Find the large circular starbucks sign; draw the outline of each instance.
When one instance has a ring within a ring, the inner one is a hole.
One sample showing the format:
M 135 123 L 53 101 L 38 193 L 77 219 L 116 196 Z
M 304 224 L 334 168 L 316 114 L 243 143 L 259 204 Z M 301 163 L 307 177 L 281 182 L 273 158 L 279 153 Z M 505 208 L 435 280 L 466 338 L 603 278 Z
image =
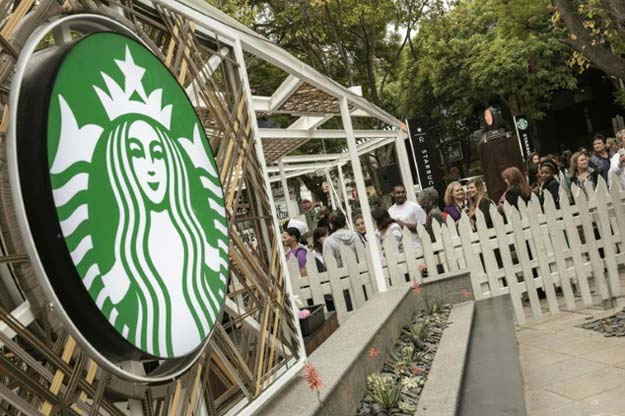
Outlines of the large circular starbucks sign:
M 215 161 L 202 127 L 183 89 L 159 59 L 140 43 L 126 36 L 111 32 L 94 33 L 57 51 L 39 56 L 24 75 L 19 98 L 16 151 L 21 191 L 30 232 L 47 279 L 64 310 L 88 342 L 108 357 L 119 361 L 149 357 L 172 359 L 190 355 L 205 343 L 219 315 L 225 294 L 228 269 L 228 242 L 223 193 Z

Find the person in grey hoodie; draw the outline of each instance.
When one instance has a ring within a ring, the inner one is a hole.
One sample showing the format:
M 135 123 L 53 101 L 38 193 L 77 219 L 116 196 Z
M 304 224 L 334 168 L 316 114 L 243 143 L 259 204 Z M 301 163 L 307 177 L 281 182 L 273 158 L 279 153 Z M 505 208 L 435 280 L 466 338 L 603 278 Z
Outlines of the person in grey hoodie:
M 329 217 L 329 224 L 331 232 L 330 236 L 323 242 L 323 251 L 324 255 L 332 254 L 336 259 L 338 267 L 342 267 L 343 264 L 339 249 L 340 245 L 343 244 L 353 250 L 356 255 L 356 242 L 359 238 L 357 233 L 348 229 L 345 215 L 339 210 L 334 210 Z
M 433 221 L 437 221 L 441 225 L 444 221 L 442 212 L 440 211 L 438 193 L 436 189 L 432 187 L 429 187 L 422 190 L 418 197 L 418 202 L 421 206 L 427 215 L 426 220 L 425 227 L 433 240 L 434 238 L 432 225 Z

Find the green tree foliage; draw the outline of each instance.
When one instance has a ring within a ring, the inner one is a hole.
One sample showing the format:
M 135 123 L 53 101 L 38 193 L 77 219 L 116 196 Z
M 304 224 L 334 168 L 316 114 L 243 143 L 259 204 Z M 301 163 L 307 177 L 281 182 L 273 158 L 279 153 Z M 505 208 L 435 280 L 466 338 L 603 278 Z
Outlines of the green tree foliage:
M 249 25 L 253 29 L 328 76 L 347 86 L 362 85 L 364 96 L 374 103 L 385 108 L 392 108 L 396 103 L 397 98 L 395 81 L 398 76 L 399 63 L 416 30 L 418 23 L 423 17 L 442 13 L 444 0 L 234 0 L 214 0 L 213 4 Z M 285 78 L 285 74 L 255 58 L 248 57 L 247 61 L 253 93 L 260 95 L 270 95 Z M 391 163 L 395 154 L 387 149 L 381 149 L 366 156 L 363 161 L 376 189 L 380 187 L 374 173 L 375 167 Z M 313 141 L 298 149 L 301 153 L 322 153 L 322 142 Z M 303 179 L 310 190 L 317 195 L 324 177 L 312 177 Z M 371 128 L 375 120 L 361 118 L 353 120 L 356 128 Z M 289 118 L 272 116 L 270 121 L 284 126 L 290 123 Z M 327 152 L 338 151 L 332 142 L 325 144 Z M 334 127 L 340 121 L 332 120 L 323 127 Z M 256 17 L 250 21 L 250 14 Z
M 439 140 L 460 140 L 467 164 L 471 159 L 471 134 L 480 128 L 480 116 L 483 109 L 493 104 L 501 107 L 507 115 L 523 114 L 532 119 L 541 119 L 549 105 L 553 92 L 560 89 L 574 89 L 576 85 L 575 72 L 566 64 L 571 55 L 569 48 L 559 41 L 563 32 L 552 27 L 549 0 L 459 0 L 447 13 L 424 18 L 408 52 L 404 53 L 397 78 L 388 89 L 396 95 L 396 105 L 391 111 L 406 118 L 418 117 L 431 127 L 432 136 Z
M 366 98 L 402 119 L 417 116 L 424 118 L 434 127 L 433 138 L 460 138 L 467 144 L 469 135 L 479 128 L 479 111 L 490 104 L 500 104 L 508 114 L 524 114 L 533 119 L 540 119 L 548 107 L 552 93 L 557 89 L 575 89 L 575 72 L 567 63 L 571 58 L 571 50 L 560 41 L 566 37 L 563 28 L 554 27 L 551 0 L 243 0 L 211 0 L 216 5 L 323 73 L 345 85 L 361 85 Z M 280 71 L 250 57 L 248 65 L 255 94 L 270 95 L 286 76 Z M 393 154 L 383 149 L 365 161 L 367 170 L 388 163 Z M 321 152 L 321 143 L 310 143 L 303 151 L 310 153 Z M 276 122 L 287 123 L 285 118 Z M 358 125 L 364 129 L 372 126 Z
M 467 0 L 459 2 L 448 14 L 424 22 L 416 39 L 418 60 L 407 62 L 405 81 L 409 81 L 411 76 L 415 77 L 418 86 L 417 91 L 409 86 L 400 90 L 411 91 L 412 95 L 404 98 L 410 104 L 408 115 L 417 115 L 435 107 L 445 116 L 453 115 L 458 118 L 476 117 L 477 111 L 495 102 L 501 104 L 514 114 L 523 113 L 533 119 L 541 118 L 550 101 L 551 94 L 556 90 L 564 88 L 573 89 L 576 84 L 574 75 L 566 63 L 569 56 L 568 48 L 560 43 L 558 34 L 550 28 L 550 10 L 547 0 Z
M 443 0 L 211 0 L 213 4 L 247 24 L 253 29 L 328 76 L 347 86 L 362 85 L 365 97 L 379 105 L 383 105 L 387 83 L 397 77 L 397 65 L 406 46 L 416 31 L 418 23 L 423 17 L 442 11 Z

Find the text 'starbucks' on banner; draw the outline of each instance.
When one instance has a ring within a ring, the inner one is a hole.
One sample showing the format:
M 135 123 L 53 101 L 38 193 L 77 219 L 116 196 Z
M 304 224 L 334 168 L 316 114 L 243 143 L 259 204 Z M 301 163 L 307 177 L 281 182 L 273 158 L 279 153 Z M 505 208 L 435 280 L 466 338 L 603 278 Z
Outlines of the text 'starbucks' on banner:
M 415 118 L 408 120 L 410 148 L 412 152 L 412 157 L 409 157 L 415 183 L 419 183 L 422 189 L 429 187 L 433 187 L 438 191 L 439 195 L 443 195 L 445 186 L 442 172 L 440 168 L 439 159 L 432 145 L 432 138 L 429 133 L 429 130 L 423 121 Z
M 524 115 L 514 116 L 515 129 L 519 143 L 519 146 L 522 154 L 523 160 L 527 160 L 529 156 L 534 150 L 530 134 L 530 125 L 528 119 Z

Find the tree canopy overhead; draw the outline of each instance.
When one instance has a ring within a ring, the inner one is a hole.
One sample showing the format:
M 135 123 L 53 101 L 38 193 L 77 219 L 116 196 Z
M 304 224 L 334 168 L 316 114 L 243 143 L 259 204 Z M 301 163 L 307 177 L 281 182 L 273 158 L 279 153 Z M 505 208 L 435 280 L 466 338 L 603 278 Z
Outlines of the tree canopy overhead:
M 433 127 L 433 139 L 459 139 L 468 142 L 470 134 L 479 128 L 479 115 L 484 108 L 493 104 L 501 106 L 506 114 L 523 114 L 532 119 L 540 119 L 548 109 L 554 92 L 564 89 L 576 89 L 576 75 L 590 64 L 615 77 L 625 78 L 625 2 L 621 0 L 212 0 L 216 5 L 320 71 L 346 86 L 361 85 L 366 98 L 400 118 L 421 117 Z M 250 78 L 255 93 L 269 96 L 286 76 L 259 61 L 247 62 L 252 73 Z M 376 165 L 389 162 L 380 151 L 376 159 L 365 163 Z M 312 142 L 305 150 L 314 153 Z
M 575 87 L 575 76 L 567 66 L 568 48 L 560 43 L 558 34 L 549 30 L 550 12 L 547 1 L 503 0 L 466 0 L 458 3 L 456 7 L 444 15 L 424 22 L 417 38 L 418 50 L 418 61 L 409 63 L 408 69 L 416 72 L 419 87 L 428 91 L 427 98 L 443 106 L 447 112 L 463 117 L 475 115 L 475 107 L 484 108 L 494 101 L 503 104 L 513 113 L 523 113 L 532 118 L 540 118 L 548 105 L 552 92 L 559 89 Z M 422 105 L 414 105 L 413 110 L 422 111 Z
M 297 0 L 293 1 L 275 0 L 217 0 L 213 3 L 321 72 L 347 86 L 359 85 L 363 87 L 363 94 L 373 103 L 384 106 L 388 83 L 397 77 L 397 70 L 401 55 L 415 34 L 420 20 L 427 16 L 442 13 L 444 0 Z

